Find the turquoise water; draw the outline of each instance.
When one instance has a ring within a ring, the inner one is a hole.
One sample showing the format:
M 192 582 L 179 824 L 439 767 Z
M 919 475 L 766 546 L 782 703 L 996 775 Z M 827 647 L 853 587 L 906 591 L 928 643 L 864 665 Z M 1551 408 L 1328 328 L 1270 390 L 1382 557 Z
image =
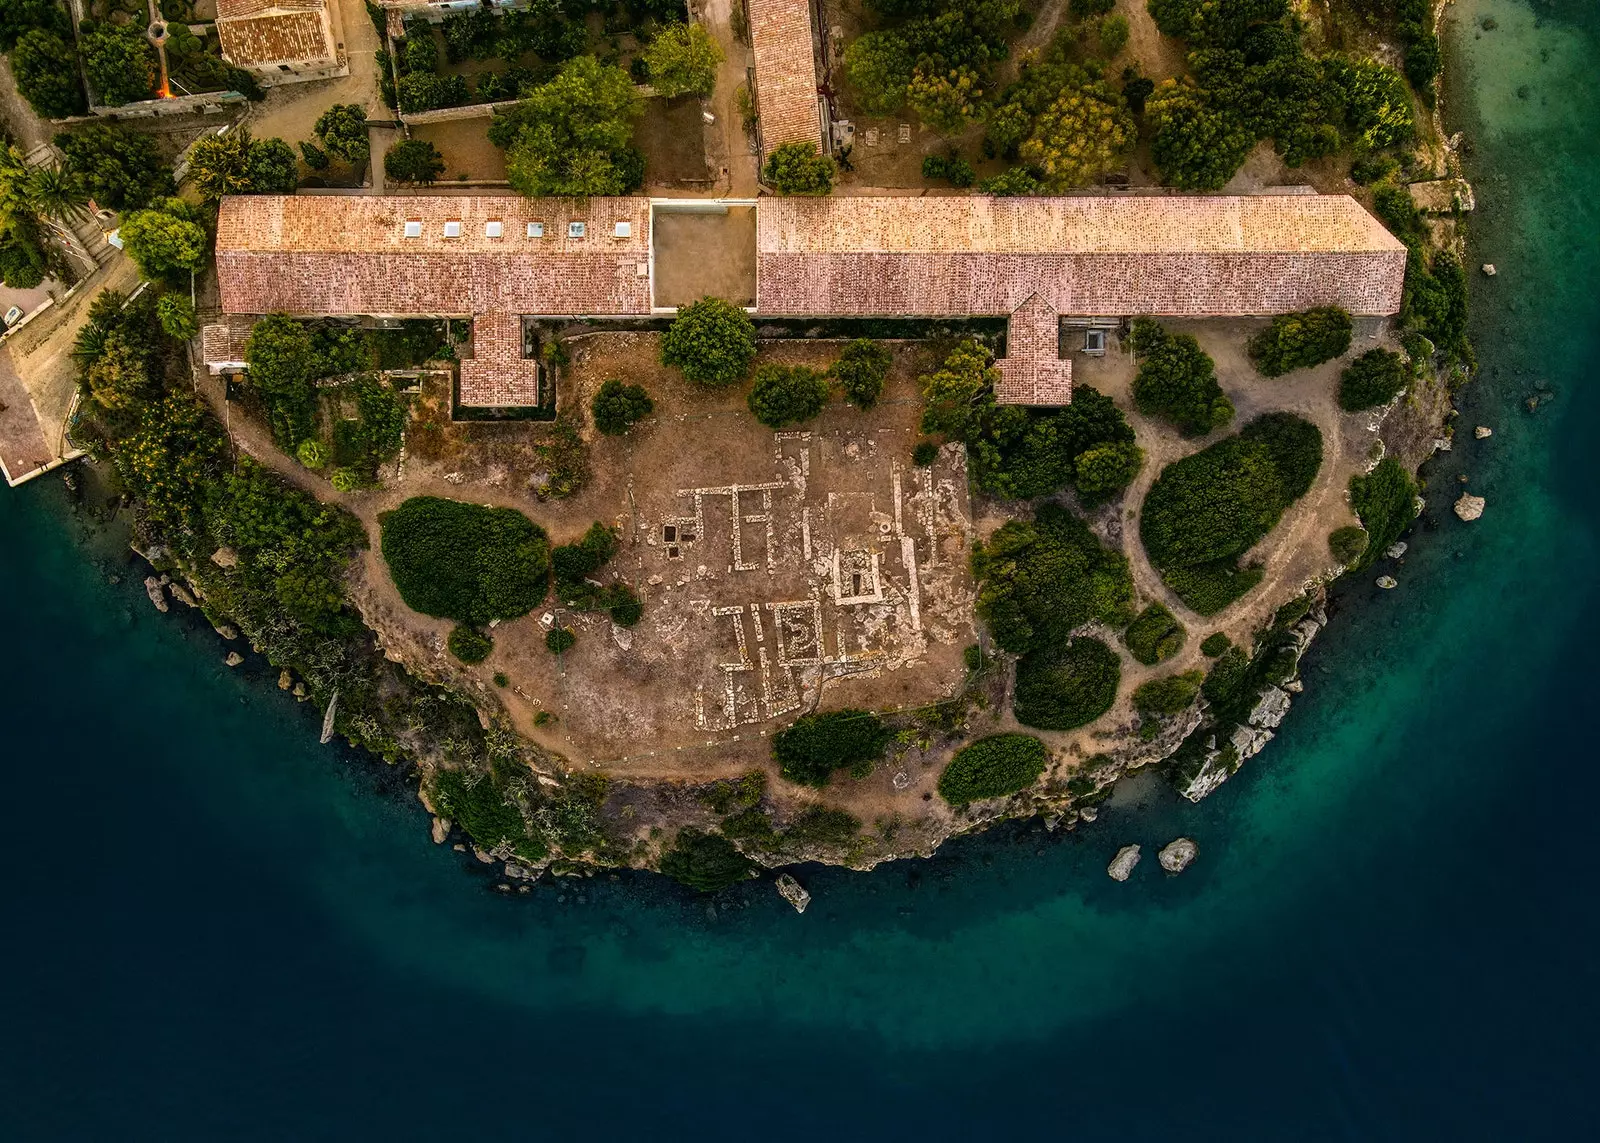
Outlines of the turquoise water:
M 1128 787 L 1095 825 L 1058 837 L 1032 825 L 954 844 L 934 860 L 861 874 L 806 870 L 816 903 L 799 918 L 763 883 L 706 903 L 654 878 L 590 879 L 503 900 L 473 860 L 432 845 L 411 794 L 380 766 L 315 743 L 315 716 L 278 692 L 263 669 L 228 672 L 210 630 L 152 611 L 118 553 L 98 553 L 52 481 L 0 496 L 0 602 L 10 653 L 0 665 L 9 810 L 0 838 L 7 936 L 0 987 L 0 1138 L 17 1139 L 541 1136 L 967 1138 L 1034 1132 L 1129 1138 L 1567 1137 L 1593 1117 L 1596 917 L 1586 851 L 1600 794 L 1590 733 L 1597 516 L 1587 441 L 1600 425 L 1587 365 L 1597 358 L 1600 20 L 1590 3 L 1463 0 L 1452 17 L 1453 125 L 1468 131 L 1479 201 L 1469 261 L 1497 263 L 1499 277 L 1473 280 L 1483 378 L 1468 398 L 1457 450 L 1430 468 L 1430 508 L 1393 593 L 1353 584 L 1307 664 L 1311 690 L 1269 752 L 1198 808 L 1154 782 Z M 1200 841 L 1201 860 L 1177 880 L 1146 862 L 1120 887 L 1102 869 L 1122 843 L 1159 845 L 1182 831 Z M 1462 472 L 1490 506 L 1470 528 L 1447 512 Z M 1522 403 L 1541 381 L 1556 395 L 1534 415 Z

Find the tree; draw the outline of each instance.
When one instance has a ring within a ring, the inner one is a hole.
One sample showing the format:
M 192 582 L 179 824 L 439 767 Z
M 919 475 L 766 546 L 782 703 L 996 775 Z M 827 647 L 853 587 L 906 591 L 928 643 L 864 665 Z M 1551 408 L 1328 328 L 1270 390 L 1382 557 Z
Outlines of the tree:
M 1180 650 L 1186 638 L 1186 630 L 1166 606 L 1158 602 L 1152 602 L 1123 631 L 1123 641 L 1136 660 L 1145 665 L 1153 665 L 1171 657 Z
M 302 157 L 307 166 L 314 171 L 321 171 L 327 169 L 331 163 L 327 151 L 310 141 L 301 141 L 298 145 Z
M 1168 334 L 1157 322 L 1139 318 L 1133 324 L 1130 342 L 1140 362 L 1132 388 L 1135 403 L 1143 414 L 1166 418 L 1188 436 L 1200 436 L 1226 424 L 1232 419 L 1235 410 L 1218 385 L 1212 360 L 1189 334 Z
M 150 395 L 153 389 L 148 349 L 138 341 L 136 336 L 123 329 L 114 329 L 106 335 L 100 354 L 89 365 L 84 376 L 92 395 L 101 407 L 108 410 L 124 410 Z
M 1131 697 L 1134 707 L 1140 714 L 1157 718 L 1174 716 L 1187 709 L 1198 695 L 1204 676 L 1201 671 L 1195 670 L 1181 674 L 1149 680 L 1137 687 Z
M 242 127 L 222 135 L 208 135 L 195 142 L 190 153 L 190 176 L 202 198 L 211 203 L 227 195 L 259 193 L 292 193 L 298 185 L 298 162 L 291 148 L 281 139 L 254 140 L 247 128 Z
M 1216 190 L 1225 185 L 1245 160 L 1256 139 L 1245 124 L 1231 111 L 1212 107 L 1194 86 L 1168 79 L 1147 98 L 1147 118 L 1155 131 L 1151 151 L 1163 183 L 1186 190 Z
M 1116 653 L 1097 638 L 1079 637 L 1030 652 L 1018 661 L 1013 705 L 1014 715 L 1021 725 L 1048 730 L 1069 730 L 1086 725 L 1108 712 L 1115 700 L 1120 681 L 1120 661 Z
M 507 148 L 507 177 L 515 189 L 528 196 L 589 196 L 626 194 L 641 185 L 644 159 L 632 145 L 633 121 L 642 111 L 642 102 L 626 70 L 601 64 L 594 56 L 581 56 L 565 64 L 553 80 L 532 90 L 519 105 L 496 117 L 489 130 L 490 141 Z
M 252 194 L 292 194 L 299 185 L 298 161 L 292 148 L 282 139 L 271 138 L 252 142 L 248 155 L 247 174 Z
M 648 66 L 651 85 L 659 96 L 670 98 L 686 94 L 709 97 L 714 89 L 717 71 L 724 59 L 722 49 L 701 24 L 669 23 L 657 34 L 645 50 L 643 57 Z
M 768 156 L 762 172 L 763 180 L 784 195 L 824 196 L 831 193 L 835 167 L 832 159 L 819 153 L 813 143 L 795 142 L 775 147 Z
M 194 338 L 199 333 L 195 309 L 189 298 L 179 293 L 165 293 L 159 298 L 156 310 L 158 319 L 164 332 L 175 341 L 186 342 Z
M 961 130 L 968 120 L 977 118 L 980 112 L 983 94 L 981 77 L 973 67 L 966 65 L 945 66 L 939 57 L 922 56 L 914 67 L 906 91 L 906 102 L 926 125 L 943 134 L 949 134 Z
M 1363 555 L 1351 566 L 1354 571 L 1368 566 L 1397 540 L 1417 517 L 1417 485 L 1410 472 L 1392 457 L 1385 457 L 1369 474 L 1352 476 L 1349 485 L 1350 503 L 1368 535 L 1368 544 Z
M 143 23 L 117 25 L 106 22 L 97 24 L 79 39 L 85 73 L 92 89 L 98 93 L 101 103 L 113 107 L 153 98 L 157 68 L 157 58 L 153 46 L 145 36 Z
M 283 315 L 271 315 L 256 323 L 246 343 L 245 356 L 250 384 L 264 404 L 275 442 L 286 451 L 294 451 L 300 442 L 312 436 L 316 407 L 315 379 L 320 368 L 314 340 L 305 326 Z
M 447 643 L 450 653 L 461 662 L 469 665 L 480 663 L 485 660 L 492 651 L 493 641 L 491 636 L 467 624 L 459 624 L 450 631 Z
M 77 177 L 84 189 L 101 207 L 116 210 L 139 209 L 158 199 L 175 193 L 171 170 L 162 158 L 154 137 L 118 125 L 95 123 L 57 134 L 53 142 L 63 153 L 67 170 Z
M 386 176 L 397 181 L 418 184 L 431 185 L 445 169 L 445 164 L 442 156 L 433 143 L 418 139 L 408 139 L 393 145 L 384 155 L 384 168 Z
M 622 380 L 613 378 L 604 382 L 591 400 L 591 412 L 598 430 L 605 435 L 624 435 L 636 422 L 653 412 L 653 403 L 642 386 L 625 384 Z
M 1351 567 L 1364 555 L 1369 545 L 1369 538 L 1365 528 L 1354 525 L 1337 528 L 1329 534 L 1328 541 L 1330 553 L 1344 567 Z
M 858 338 L 848 344 L 831 370 L 832 376 L 837 379 L 848 401 L 860 408 L 869 409 L 873 407 L 881 394 L 888 373 L 893 361 L 893 354 L 888 346 L 868 338 Z
M 1019 149 L 1020 160 L 1038 172 L 1044 188 L 1054 193 L 1095 182 L 1106 172 L 1116 167 L 1137 139 L 1137 127 L 1121 94 L 1099 79 L 1063 93 L 1034 121 L 1032 133 Z
M 41 217 L 57 222 L 68 223 L 81 218 L 86 214 L 87 195 L 78 176 L 58 162 L 51 162 L 28 169 L 23 189 L 23 196 L 28 208 Z
M 62 37 L 71 37 L 71 27 L 64 9 L 54 0 L 8 0 L 0 9 L 0 52 L 12 52 L 21 37 L 31 30 L 40 29 Z
M 1274 378 L 1296 369 L 1311 367 L 1340 356 L 1349 349 L 1353 328 L 1352 315 L 1338 307 L 1316 307 L 1304 312 L 1276 315 L 1268 327 L 1249 339 L 1248 350 L 1251 361 L 1262 375 Z
M 863 112 L 872 115 L 893 115 L 904 106 L 916 59 L 903 35 L 896 30 L 869 32 L 857 38 L 846 47 L 843 58 L 845 72 L 857 95 L 857 101 Z
M 471 101 L 471 92 L 464 77 L 457 75 L 439 75 L 419 72 L 401 76 L 398 87 L 398 98 L 400 110 L 407 113 L 414 113 L 442 108 L 461 106 Z
M 180 198 L 167 198 L 149 208 L 125 215 L 119 230 L 124 248 L 146 278 L 176 281 L 202 268 L 209 250 L 209 241 L 198 210 Z
M 1001 648 L 1016 654 L 1060 643 L 1074 629 L 1094 619 L 1121 625 L 1131 616 L 1132 582 L 1127 558 L 1105 547 L 1078 516 L 1057 504 L 1041 505 L 1033 520 L 1010 520 L 973 551 L 973 571 L 980 584 L 976 609 Z
M 307 439 L 300 442 L 296 450 L 296 457 L 304 467 L 310 470 L 319 471 L 325 467 L 331 458 L 328 448 L 321 442 L 315 439 Z
M 772 737 L 772 750 L 783 777 L 792 782 L 819 787 L 825 786 L 836 770 L 848 768 L 854 777 L 866 777 L 893 737 L 893 732 L 873 713 L 857 709 L 842 710 L 803 716 Z
M 1406 388 L 1409 378 L 1406 361 L 1400 354 L 1384 349 L 1373 349 L 1356 357 L 1341 373 L 1338 397 L 1340 408 L 1352 412 L 1375 408 L 1386 404 Z
M 491 508 L 431 497 L 413 497 L 380 518 L 382 554 L 398 591 L 408 607 L 423 614 L 454 619 L 473 626 L 524 615 L 543 600 L 549 591 L 549 547 L 544 531 L 514 508 Z
M 548 651 L 553 654 L 560 655 L 571 649 L 575 644 L 578 638 L 571 628 L 563 626 L 554 626 L 546 633 L 545 642 Z
M 314 133 L 328 152 L 348 162 L 354 163 L 365 159 L 370 152 L 365 108 L 355 104 L 335 104 L 322 114 L 314 123 Z
M 1415 136 L 1415 121 L 1411 96 L 1401 72 L 1374 59 L 1331 57 L 1324 62 L 1327 80 L 1340 91 L 1347 129 L 1358 152 L 1380 150 L 1410 141 Z
M 1079 454 L 1073 461 L 1074 483 L 1081 499 L 1087 507 L 1104 503 L 1130 484 L 1142 469 L 1144 458 L 1143 450 L 1131 442 L 1107 441 Z
M 1042 741 L 1034 736 L 1011 733 L 990 736 L 976 740 L 956 753 L 939 777 L 937 785 L 940 796 L 952 806 L 964 806 L 974 801 L 1010 795 L 1031 786 L 1042 774 L 1047 764 L 1048 753 Z
M 707 296 L 680 309 L 676 318 L 662 337 L 661 360 L 664 365 L 678 368 L 689 381 L 711 387 L 725 387 L 743 379 L 757 350 L 753 319 L 743 309 L 721 299 Z
M 789 366 L 770 362 L 757 369 L 753 386 L 747 400 L 749 408 L 761 423 L 775 429 L 808 420 L 820 413 L 827 403 L 828 388 L 824 375 L 806 366 Z
M 78 77 L 77 54 L 69 41 L 52 31 L 35 29 L 23 34 L 17 41 L 9 56 L 19 92 L 38 116 L 45 118 L 63 118 L 83 114 L 88 107 Z
M 925 433 L 942 433 L 958 437 L 965 436 L 976 415 L 980 395 L 991 392 L 999 377 L 999 371 L 990 362 L 988 351 L 978 341 L 969 338 L 958 344 L 938 370 L 922 377 L 920 383 L 924 403 L 920 430 Z

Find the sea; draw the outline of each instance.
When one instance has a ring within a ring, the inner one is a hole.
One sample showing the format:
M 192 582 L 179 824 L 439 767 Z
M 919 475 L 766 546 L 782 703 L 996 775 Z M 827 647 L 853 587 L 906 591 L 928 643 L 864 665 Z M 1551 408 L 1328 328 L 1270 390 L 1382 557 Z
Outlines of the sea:
M 280 691 L 263 663 L 229 671 L 217 638 L 191 615 L 154 613 L 132 569 L 49 478 L 0 495 L 0 767 L 0 1140 L 863 1139 L 1563 1139 L 1593 1136 L 1599 1078 L 1600 701 L 1596 696 L 1596 360 L 1600 358 L 1600 7 L 1588 0 L 1457 0 L 1447 20 L 1448 128 L 1465 132 L 1477 197 L 1469 248 L 1480 377 L 1464 396 L 1455 447 L 1428 467 L 1428 509 L 1388 592 L 1358 581 L 1335 591 L 1335 621 L 1306 660 L 1307 691 L 1276 741 L 1211 799 L 1191 807 L 1153 778 L 1128 782 L 1094 824 L 1052 835 L 1035 822 L 952 843 L 932 860 L 889 864 L 870 874 L 803 868 L 814 902 L 803 917 L 755 881 L 708 902 L 652 875 L 566 879 L 507 897 L 472 857 L 432 843 L 414 795 L 383 764 L 317 740 L 317 716 Z M 1146 859 L 1126 885 L 1108 880 L 1105 863 L 1125 843 L 1157 847 L 1182 833 L 1199 842 L 1199 860 L 1178 878 Z M 1488 498 L 1483 519 L 1463 525 L 1448 510 L 1462 487 Z

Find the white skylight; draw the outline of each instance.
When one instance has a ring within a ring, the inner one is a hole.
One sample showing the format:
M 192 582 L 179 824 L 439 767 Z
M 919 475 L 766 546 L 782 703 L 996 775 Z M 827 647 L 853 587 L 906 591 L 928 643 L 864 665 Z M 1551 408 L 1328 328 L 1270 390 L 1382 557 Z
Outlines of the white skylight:
M 526 228 L 526 233 L 528 238 L 542 238 L 544 235 L 544 224 L 541 222 L 528 222 Z
M 502 235 L 502 222 L 499 220 L 490 220 L 485 222 L 485 236 L 488 238 L 500 238 Z
M 421 220 L 409 220 L 404 223 L 404 236 L 408 238 L 417 238 L 421 236 L 422 230 L 422 224 Z
M 448 220 L 444 222 L 443 231 L 444 237 L 449 238 L 456 238 L 461 236 L 462 230 L 462 224 L 460 220 Z
M 568 225 L 568 237 L 573 239 L 584 238 L 586 231 L 586 224 L 582 221 L 571 221 Z
M 630 221 L 619 221 L 615 223 L 614 232 L 615 236 L 621 238 L 631 237 L 632 232 L 632 226 Z

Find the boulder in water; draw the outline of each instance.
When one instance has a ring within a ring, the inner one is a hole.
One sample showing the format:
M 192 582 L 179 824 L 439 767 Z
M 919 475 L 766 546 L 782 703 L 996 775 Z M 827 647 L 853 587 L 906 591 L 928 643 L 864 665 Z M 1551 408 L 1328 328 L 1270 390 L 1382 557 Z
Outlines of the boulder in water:
M 1163 869 L 1171 874 L 1181 873 L 1194 860 L 1198 853 L 1198 846 L 1191 838 L 1179 837 L 1160 850 L 1158 854 L 1158 859 Z
M 1122 882 L 1127 880 L 1140 860 L 1141 848 L 1138 844 L 1131 844 L 1120 849 L 1107 868 L 1108 875 L 1114 880 Z
M 787 873 L 780 873 L 775 880 L 775 885 L 780 895 L 793 906 L 798 913 L 804 913 L 811 900 L 811 895 L 793 876 Z
M 1455 514 L 1464 522 L 1475 521 L 1481 517 L 1486 506 L 1485 498 L 1464 493 L 1454 504 Z

